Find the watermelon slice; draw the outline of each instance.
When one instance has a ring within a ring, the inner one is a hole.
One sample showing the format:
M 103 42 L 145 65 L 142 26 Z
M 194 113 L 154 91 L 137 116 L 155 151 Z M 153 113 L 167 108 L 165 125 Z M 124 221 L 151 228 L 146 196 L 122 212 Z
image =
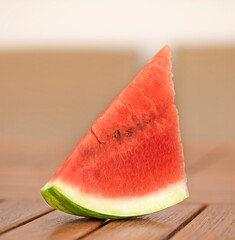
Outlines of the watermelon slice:
M 184 170 L 184 163 L 179 128 L 177 110 L 174 104 L 174 90 L 171 69 L 171 54 L 169 46 L 165 46 L 156 55 L 142 70 L 98 118 L 67 159 L 53 177 L 41 190 L 42 195 L 51 206 L 71 214 L 101 218 L 117 219 L 148 214 L 171 206 L 185 199 L 188 195 Z

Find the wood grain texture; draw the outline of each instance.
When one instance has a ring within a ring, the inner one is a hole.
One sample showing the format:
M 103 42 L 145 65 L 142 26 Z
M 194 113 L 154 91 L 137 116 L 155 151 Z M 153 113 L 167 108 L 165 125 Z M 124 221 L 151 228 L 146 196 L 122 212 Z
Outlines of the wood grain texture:
M 188 169 L 188 173 L 195 175 L 195 174 L 204 172 L 208 173 L 213 171 L 214 170 L 220 170 L 220 172 L 226 173 L 226 171 L 230 171 L 231 169 L 235 169 L 235 145 L 231 145 L 230 147 L 226 146 L 218 146 L 214 148 L 209 150 L 206 154 L 202 155 L 197 160 L 192 163 Z M 194 153 L 190 152 L 190 156 Z
M 222 146 L 224 147 L 219 147 L 211 151 L 193 164 L 187 173 L 188 173 L 188 185 L 190 197 L 186 202 L 190 202 L 207 203 L 205 204 L 214 203 L 234 203 L 235 201 L 235 151 L 233 146 Z
M 30 176 L 18 174 L 19 175 L 0 175 L 0 187 L 5 186 L 16 186 L 21 187 L 23 186 L 24 188 L 29 187 L 33 187 L 38 188 L 38 190 L 52 177 L 50 176 L 45 174 L 44 176 L 43 174 L 39 175 L 35 174 L 34 176 Z
M 103 222 L 102 220 L 99 220 L 74 216 L 57 211 L 54 211 L 33 221 L 29 223 L 4 234 L 0 236 L 0 240 L 11 240 L 15 239 L 32 240 L 66 240 L 73 240 L 77 239 L 90 232 L 102 226 Z
M 171 240 L 199 240 L 197 239 L 204 240 L 231 240 L 235 239 L 235 205 L 224 205 L 226 204 L 221 205 L 211 205 L 209 206 L 193 220 L 183 229 L 177 233 L 175 235 Z
M 33 200 L 25 199 L 20 199 L 22 200 L 16 199 L 6 199 L 1 202 L 0 203 L 0 234 L 23 224 L 29 221 L 45 214 L 53 210 L 52 209 L 44 203 L 42 199 Z
M 18 143 L 19 138 L 10 138 L 0 146 L 0 161 L 1 165 L 0 174 L 0 232 L 7 231 L 0 236 L 0 240 L 23 239 L 67 239 L 116 239 L 159 239 L 163 240 L 174 239 L 233 239 L 234 217 L 235 187 L 235 151 L 234 145 L 229 146 L 199 145 L 184 145 L 186 168 L 190 197 L 182 203 L 160 212 L 143 217 L 111 222 L 105 225 L 104 221 L 78 217 L 69 215 L 57 211 L 49 212 L 52 210 L 42 201 L 39 191 L 40 187 L 44 184 L 63 161 L 75 141 L 65 139 L 47 138 L 44 142 L 43 138 L 31 139 L 26 137 L 24 141 Z M 209 206 L 204 209 L 205 203 Z M 13 145 L 14 151 L 10 151 Z M 16 160 L 18 155 L 20 161 Z M 30 146 L 27 150 L 26 146 Z
M 184 158 L 185 162 L 186 170 L 188 172 L 190 172 L 199 161 L 204 158 L 209 154 L 214 151 L 217 147 L 217 145 L 213 144 L 191 144 L 183 143 Z
M 184 225 L 187 221 L 189 219 L 200 211 L 203 205 L 195 204 L 181 204 L 183 203 L 177 205 L 159 212 L 142 217 L 135 218 L 124 220 L 120 220 L 114 221 L 108 224 L 96 231 L 91 234 L 83 239 L 89 240 L 96 239 L 94 240 L 105 239 L 119 240 L 124 239 L 136 239 L 134 240 L 143 239 L 163 239 L 167 237 L 171 232 Z
M 70 153 L 75 147 L 79 139 L 80 138 L 68 137 L 60 137 L 24 136 L 4 136 L 1 138 L 0 149 L 0 164 L 1 162 L 0 175 L 3 176 L 12 176 L 35 177 L 45 175 L 51 176 L 61 165 L 65 160 Z M 7 181 L 4 183 L 8 183 Z
M 188 202 L 194 202 L 206 204 L 215 203 L 234 203 L 235 201 L 235 180 L 228 179 L 224 178 L 220 178 L 212 177 L 198 175 L 196 176 L 189 176 L 188 179 L 188 185 L 189 193 L 190 197 L 185 201 Z
M 32 187 L 28 186 L 26 187 L 22 186 L 18 186 L 12 185 L 11 186 L 7 185 L 2 185 L 4 186 L 0 186 L 0 198 L 9 199 L 41 199 L 41 195 L 39 189 L 41 188 L 37 187 Z

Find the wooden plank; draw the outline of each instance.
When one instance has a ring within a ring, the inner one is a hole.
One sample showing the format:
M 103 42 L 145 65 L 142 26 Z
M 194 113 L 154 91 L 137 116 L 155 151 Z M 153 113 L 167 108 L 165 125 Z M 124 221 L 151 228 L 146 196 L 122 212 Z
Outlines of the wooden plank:
M 235 203 L 235 177 L 234 173 L 235 169 L 235 150 L 230 146 L 225 147 L 220 147 L 213 151 L 212 151 L 197 162 L 195 163 L 193 168 L 188 171 L 188 185 L 190 196 L 187 200 L 188 202 L 209 203 Z
M 231 176 L 231 178 L 235 176 L 234 174 L 235 170 L 235 146 L 227 147 L 224 146 L 217 149 L 218 150 L 214 152 L 213 156 L 210 156 L 211 160 L 211 164 L 207 167 L 200 170 L 200 175 L 208 176 L 219 175 L 222 177 L 227 178 Z
M 5 186 L 18 186 L 18 187 L 22 186 L 26 188 L 30 187 L 34 187 L 39 189 L 47 182 L 48 182 L 51 177 L 47 175 L 43 176 L 44 175 L 38 176 L 35 174 L 35 176 L 30 176 L 19 174 L 17 175 L 8 175 L 10 176 L 4 175 L 0 175 L 0 187 Z
M 9 187 L 13 186 L 21 188 L 33 188 L 38 190 L 39 191 L 41 187 L 43 187 L 50 179 L 54 173 L 50 175 L 41 173 L 40 175 L 37 174 L 33 175 L 34 172 L 32 170 L 32 175 L 24 175 L 24 173 L 15 174 L 11 174 L 7 175 L 0 174 L 0 188 L 2 188 L 4 186 L 9 186 Z
M 97 240 L 102 239 L 110 239 L 114 240 L 127 239 L 136 239 L 134 240 L 143 239 L 163 239 L 167 237 L 173 231 L 181 227 L 197 215 L 202 209 L 202 205 L 196 204 L 182 204 L 182 203 L 175 206 L 159 212 L 142 217 L 134 218 L 126 220 L 122 220 L 114 221 L 108 224 L 96 231 L 92 233 L 83 239 L 89 240 L 93 239 Z
M 190 222 L 187 226 L 177 233 L 175 235 L 171 240 L 189 240 L 187 239 L 194 240 L 198 240 L 198 239 L 202 240 L 204 239 L 209 240 L 216 239 L 221 240 L 226 239 L 230 240 L 235 239 L 235 205 L 209 205 L 203 212 Z
M 46 175 L 51 176 L 65 160 L 70 153 L 75 147 L 79 139 L 80 138 L 64 137 L 50 137 L 32 136 L 28 137 L 16 136 L 4 136 L 1 141 L 0 146 L 0 161 L 1 165 L 0 174 L 2 176 L 12 176 L 21 174 L 21 176 L 30 177 Z
M 186 170 L 187 172 L 191 170 L 198 161 L 203 158 L 216 149 L 216 146 L 213 144 L 183 144 L 184 156 L 186 166 Z
M 76 145 L 77 141 L 75 138 L 67 137 L 37 137 L 29 136 L 31 137 L 23 136 L 4 136 L 0 144 L 0 198 L 27 199 L 40 199 L 39 189 L 49 180 Z
M 220 146 L 210 151 L 206 154 L 201 157 L 198 161 L 194 162 L 194 164 L 190 166 L 189 171 L 190 174 L 196 174 L 199 172 L 209 172 L 212 170 L 217 170 L 215 169 L 222 171 L 222 169 L 225 174 L 226 170 L 230 171 L 231 169 L 235 169 L 235 155 L 234 146 Z
M 63 213 L 58 211 L 54 211 L 31 222 L 4 234 L 0 238 L 0 240 L 25 239 L 23 240 L 46 240 L 51 239 L 62 240 L 66 239 L 67 240 L 77 239 L 92 231 L 93 231 L 100 227 L 105 222 L 102 220 L 79 217 Z
M 235 201 L 235 179 L 231 179 L 212 177 L 198 175 L 196 176 L 189 176 L 188 179 L 189 198 L 185 201 L 188 202 L 194 202 L 207 204 L 212 203 L 234 203 Z
M 196 174 L 204 169 L 206 169 L 210 167 L 216 160 L 223 158 L 223 152 L 221 155 L 221 152 L 216 148 L 215 148 L 203 155 L 196 161 L 192 164 L 191 163 L 189 170 L 188 168 L 188 173 L 191 174 Z
M 19 200 L 13 199 L 6 199 L 1 202 L 0 203 L 0 234 L 23 224 L 29 221 L 45 214 L 51 211 L 53 210 L 43 202 L 42 199 L 33 199 L 35 200 L 23 199 Z
M 40 189 L 39 187 L 35 187 L 27 186 L 28 187 L 22 186 L 6 186 L 2 185 L 4 186 L 0 186 L 0 198 L 9 199 L 41 199 Z

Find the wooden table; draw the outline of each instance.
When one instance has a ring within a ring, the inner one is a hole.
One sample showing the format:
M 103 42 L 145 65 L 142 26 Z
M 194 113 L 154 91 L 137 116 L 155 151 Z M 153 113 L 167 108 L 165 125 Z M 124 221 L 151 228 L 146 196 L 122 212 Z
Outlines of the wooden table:
M 164 240 L 169 239 L 230 239 L 235 239 L 235 145 L 221 146 L 211 144 L 203 145 L 184 145 L 186 167 L 190 196 L 186 201 L 162 211 L 143 217 L 134 218 L 126 220 L 100 220 L 69 215 L 50 208 L 43 200 L 39 194 L 39 190 L 60 165 L 76 144 L 76 139 L 60 137 L 4 137 L 0 144 L 0 240 L 20 239 L 21 240 L 54 239 L 58 240 L 85 239 L 158 239 Z

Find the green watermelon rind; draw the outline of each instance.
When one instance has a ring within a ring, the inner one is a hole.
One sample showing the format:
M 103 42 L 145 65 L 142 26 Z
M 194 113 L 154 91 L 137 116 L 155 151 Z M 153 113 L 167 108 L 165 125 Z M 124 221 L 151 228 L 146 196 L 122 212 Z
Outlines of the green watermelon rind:
M 118 219 L 129 218 L 129 216 L 119 216 L 104 214 L 93 211 L 83 207 L 75 203 L 68 198 L 57 190 L 54 186 L 49 188 L 44 190 L 45 189 L 40 190 L 43 197 L 49 205 L 61 211 L 71 214 L 81 216 L 98 218 L 103 219 Z
M 112 199 L 103 199 L 103 200 L 90 196 L 82 197 L 83 193 L 78 193 L 78 191 L 70 187 L 70 186 L 59 181 L 52 183 L 48 183 L 41 189 L 41 193 L 43 197 L 49 205 L 57 209 L 70 214 L 81 216 L 98 218 L 105 219 L 121 219 L 133 217 L 141 216 L 162 210 L 169 207 L 174 205 L 182 201 L 189 196 L 188 195 L 186 184 L 186 180 L 178 182 L 172 186 L 169 186 L 159 192 L 155 193 L 151 198 L 151 204 L 145 200 L 145 196 L 141 197 L 142 203 L 136 207 L 134 213 L 131 209 L 136 203 L 136 198 L 132 197 L 123 202 L 124 201 L 119 200 L 115 200 L 115 204 Z M 112 209 L 107 208 L 107 201 L 112 203 Z M 126 211 L 122 211 L 125 205 Z M 90 205 L 89 200 L 93 199 Z M 115 209 L 118 205 L 119 210 Z M 99 209 L 97 208 L 97 204 L 99 205 Z

